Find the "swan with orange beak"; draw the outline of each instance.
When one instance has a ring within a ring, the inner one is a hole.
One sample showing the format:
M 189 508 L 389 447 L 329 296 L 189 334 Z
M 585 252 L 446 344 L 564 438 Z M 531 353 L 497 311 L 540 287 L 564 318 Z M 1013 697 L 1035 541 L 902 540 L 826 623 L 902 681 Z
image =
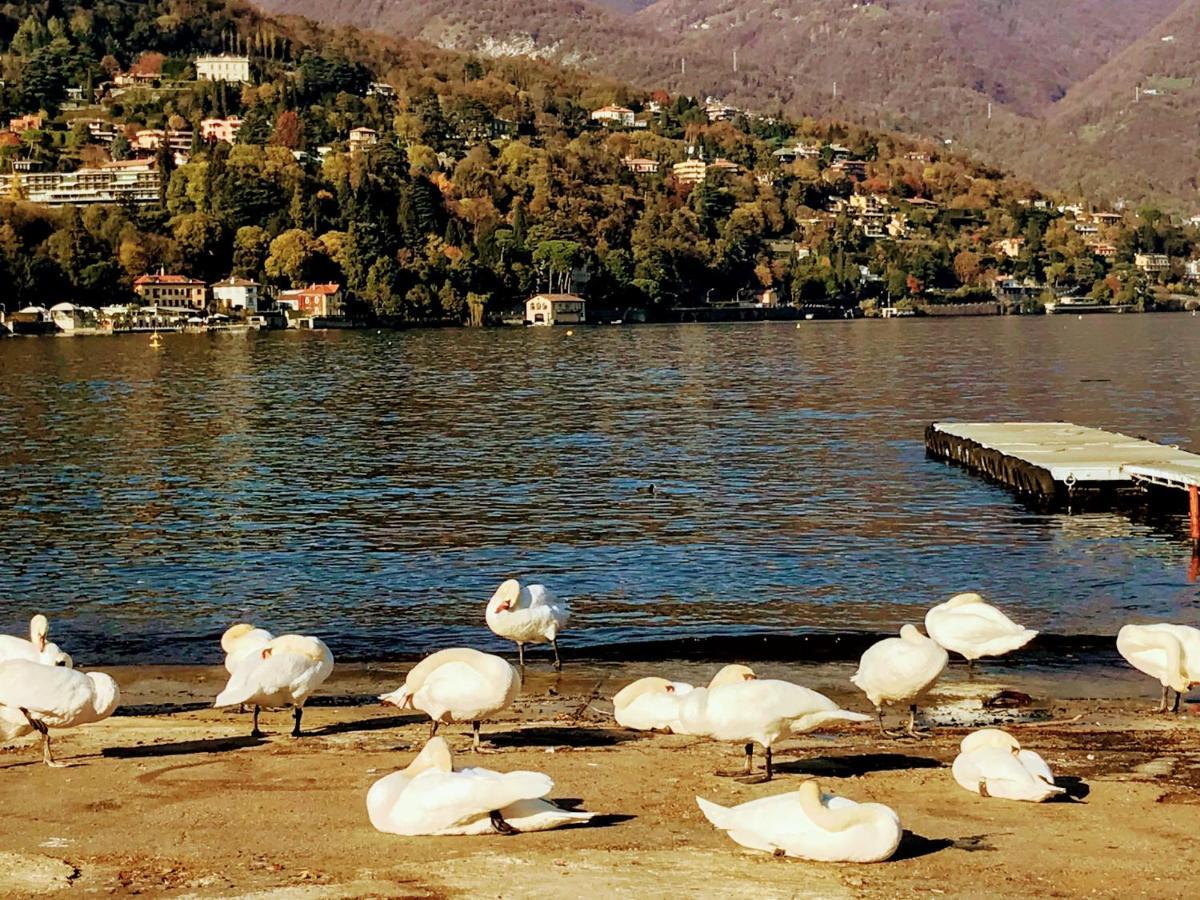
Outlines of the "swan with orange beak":
M 518 647 L 520 668 L 524 668 L 524 644 L 550 643 L 553 649 L 555 670 L 562 670 L 557 643 L 557 635 L 566 628 L 570 618 L 569 605 L 540 584 L 522 585 L 517 579 L 508 579 L 499 586 L 487 605 L 485 616 L 488 626 L 496 635 L 515 642 Z

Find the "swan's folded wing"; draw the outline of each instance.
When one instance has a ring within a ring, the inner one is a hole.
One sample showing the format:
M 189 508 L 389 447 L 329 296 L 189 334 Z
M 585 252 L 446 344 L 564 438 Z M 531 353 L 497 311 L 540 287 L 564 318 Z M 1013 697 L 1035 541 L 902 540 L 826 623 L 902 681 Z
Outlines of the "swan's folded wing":
M 561 599 L 543 585 L 537 584 L 531 584 L 523 588 L 517 604 L 515 608 L 527 610 L 537 615 L 539 621 L 547 625 L 552 621 L 561 628 L 569 618 L 569 605 L 565 599 Z
M 421 704 L 428 709 L 447 710 L 480 708 L 481 702 L 485 705 L 488 698 L 503 697 L 503 685 L 494 684 L 475 668 L 463 662 L 444 663 L 428 675 L 420 691 Z
M 1028 750 L 1020 750 L 1017 755 L 1018 760 L 1027 772 L 1051 785 L 1055 784 L 1054 777 L 1048 765 L 1038 753 Z
M 553 780 L 541 773 L 527 772 L 498 773 L 482 769 L 466 769 L 452 773 L 430 772 L 419 775 L 411 781 L 403 796 L 403 803 L 421 811 L 429 824 L 430 833 L 466 825 L 518 801 L 544 797 L 553 787 Z
M 33 644 L 28 640 L 5 634 L 0 634 L 0 662 L 17 659 L 23 660 L 36 661 L 39 655 Z
M 976 604 L 967 609 L 956 610 L 949 616 L 941 627 L 949 629 L 957 640 L 967 642 L 986 642 L 1003 635 L 1018 635 L 1027 630 L 1013 621 L 1002 612 L 994 607 L 984 604 Z
M 0 706 L 28 710 L 36 717 L 47 714 L 60 714 L 87 704 L 90 700 L 91 690 L 90 681 L 83 675 L 71 669 L 43 665 L 26 660 L 11 660 L 0 664 Z

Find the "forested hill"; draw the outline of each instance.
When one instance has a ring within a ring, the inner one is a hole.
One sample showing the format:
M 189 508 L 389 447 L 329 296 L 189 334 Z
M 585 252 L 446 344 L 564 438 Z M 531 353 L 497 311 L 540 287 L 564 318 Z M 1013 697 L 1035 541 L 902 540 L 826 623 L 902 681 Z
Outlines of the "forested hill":
M 1169 198 L 1181 211 L 1196 212 L 1195 130 L 1187 111 L 1200 102 L 1199 60 L 1188 37 L 1200 19 L 1195 0 L 690 0 L 543 0 L 534 4 L 504 0 L 258 0 L 265 7 L 422 38 L 440 45 L 495 55 L 530 54 L 672 91 L 715 95 L 751 108 L 840 117 L 863 124 L 952 140 L 1014 170 L 1058 186 L 1136 200 Z M 1167 151 L 1149 168 L 1129 148 L 1137 137 Z M 1163 91 L 1132 107 L 1138 85 Z M 1135 111 L 1138 127 L 1124 127 Z
M 257 11 L 233 0 L 152 0 L 146 3 L 53 1 L 0 6 L 0 121 L 0 174 L 8 188 L 0 204 L 0 275 L 8 308 L 69 299 L 95 306 L 130 296 L 134 278 L 159 269 L 211 282 L 233 274 L 281 289 L 322 281 L 344 286 L 353 309 L 413 322 L 465 322 L 493 318 L 551 283 L 583 291 L 597 308 L 664 310 L 757 296 L 846 305 L 989 298 L 997 279 L 1019 281 L 1023 298 L 1053 290 L 1082 292 L 1106 302 L 1143 302 L 1151 276 L 1135 265 L 1137 253 L 1164 252 L 1170 261 L 1153 279 L 1179 279 L 1194 236 L 1152 210 L 1094 218 L 1091 198 L 1049 200 L 1031 185 L 935 146 L 830 120 L 773 118 L 626 85 L 532 59 L 473 55 Z M 108 206 L 34 199 L 55 173 L 102 173 L 147 168 L 151 192 Z M 248 82 L 198 80 L 200 56 L 248 58 Z M 615 104 L 614 120 L 602 124 L 590 112 Z

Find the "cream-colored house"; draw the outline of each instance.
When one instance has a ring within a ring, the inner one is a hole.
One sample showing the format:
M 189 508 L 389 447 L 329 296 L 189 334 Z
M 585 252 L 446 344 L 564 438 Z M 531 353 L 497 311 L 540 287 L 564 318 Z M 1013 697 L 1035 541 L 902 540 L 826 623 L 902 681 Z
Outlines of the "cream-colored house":
M 586 300 L 574 294 L 555 294 L 545 293 L 533 296 L 526 303 L 525 318 L 527 323 L 536 326 L 550 326 L 558 324 L 581 324 L 586 322 Z
M 249 313 L 258 313 L 259 286 L 256 282 L 231 275 L 227 278 L 211 285 L 211 291 L 214 303 L 221 311 L 244 310 Z
M 247 56 L 221 55 L 199 57 L 195 61 L 195 67 L 197 80 L 250 83 L 250 61 Z

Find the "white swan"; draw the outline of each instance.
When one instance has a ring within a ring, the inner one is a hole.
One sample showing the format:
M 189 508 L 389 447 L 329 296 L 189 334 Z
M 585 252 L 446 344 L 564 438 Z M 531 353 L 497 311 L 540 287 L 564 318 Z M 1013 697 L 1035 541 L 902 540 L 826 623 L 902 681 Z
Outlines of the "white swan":
M 724 807 L 698 797 L 696 802 L 707 819 L 741 846 L 770 853 L 811 860 L 834 862 L 878 862 L 890 858 L 899 846 L 903 832 L 898 815 L 889 807 L 879 803 L 859 803 L 845 798 L 822 794 L 815 780 L 806 780 L 793 792 L 758 799 L 732 807 Z
M 232 626 L 225 631 L 221 639 L 221 647 L 225 654 L 224 666 L 231 675 L 237 664 L 250 655 L 260 653 L 270 642 L 274 636 L 268 631 L 250 624 L 240 623 Z
M 417 664 L 407 675 L 403 686 L 391 693 L 380 696 L 382 702 L 404 709 L 418 709 L 431 716 L 431 738 L 441 723 L 473 722 L 473 750 L 480 747 L 480 721 L 511 705 L 521 688 L 521 677 L 518 670 L 501 657 L 468 648 L 454 648 L 434 653 Z
M 409 836 L 426 835 L 469 835 L 542 831 L 591 820 L 593 814 L 565 810 L 544 799 L 553 787 L 553 781 L 544 774 L 524 771 L 500 773 L 480 768 L 454 769 L 449 748 L 443 737 L 432 737 L 410 765 L 375 782 L 368 791 L 366 803 L 370 822 L 380 832 Z
M 1031 751 L 1021 749 L 1017 740 L 1001 729 L 980 729 L 965 737 L 960 744 L 961 751 L 953 762 L 952 773 L 956 782 L 965 789 L 985 797 L 1034 802 L 1042 802 L 1052 797 L 1066 793 L 1065 789 L 1056 786 L 1050 768 L 1039 755 Z
M 684 695 L 679 705 L 679 721 L 685 734 L 706 736 L 721 741 L 745 741 L 746 771 L 738 774 L 741 781 L 752 783 L 770 780 L 772 776 L 772 745 L 782 736 L 790 732 L 806 733 L 829 721 L 869 721 L 869 716 L 840 709 L 833 701 L 818 692 L 781 680 L 759 680 L 747 666 L 730 665 L 721 669 L 706 688 L 697 688 Z M 765 770 L 762 776 L 751 776 L 754 741 L 765 747 Z
M 997 608 L 989 604 L 977 593 L 962 593 L 929 610 L 925 618 L 925 625 L 929 636 L 944 648 L 966 657 L 970 667 L 977 658 L 1002 655 L 1022 647 L 1035 637 L 1039 632 L 1016 624 Z
M 1200 630 L 1190 626 L 1158 623 L 1146 625 L 1126 625 L 1120 629 L 1116 641 L 1118 653 L 1136 669 L 1158 680 L 1163 687 L 1159 712 L 1167 712 L 1169 689 L 1177 692 L 1172 711 L 1178 711 L 1181 695 L 1200 680 Z
M 849 679 L 864 692 L 875 707 L 881 732 L 888 736 L 899 736 L 898 732 L 890 732 L 884 727 L 882 705 L 906 702 L 910 703 L 910 715 L 907 733 L 915 738 L 922 735 L 916 728 L 917 700 L 935 683 L 948 663 L 948 654 L 942 646 L 922 633 L 913 625 L 907 624 L 900 629 L 900 636 L 881 640 L 867 649 L 861 658 L 858 671 Z
M 679 709 L 682 698 L 694 689 L 692 685 L 680 682 L 672 682 L 656 677 L 646 677 L 638 680 L 622 688 L 613 698 L 615 720 L 623 727 L 640 731 L 665 731 L 682 734 L 683 728 L 679 720 Z
M 488 603 L 484 617 L 490 629 L 497 635 L 517 643 L 520 667 L 524 668 L 524 644 L 529 643 L 550 643 L 553 649 L 556 669 L 561 671 L 561 662 L 557 646 L 557 635 L 567 627 L 570 616 L 569 605 L 540 584 L 523 585 L 514 578 L 502 582 Z
M 284 635 L 273 639 L 258 652 L 243 657 L 237 664 L 226 686 L 214 701 L 217 708 L 250 704 L 255 706 L 251 736 L 261 736 L 258 726 L 259 707 L 292 707 L 294 711 L 293 737 L 300 737 L 303 707 L 307 699 L 330 675 L 334 666 L 334 658 L 326 645 L 319 638 L 299 635 Z
M 46 665 L 73 668 L 73 659 L 55 644 L 48 641 L 48 621 L 45 615 L 37 614 L 31 618 L 29 640 L 0 633 L 0 662 L 8 660 L 19 659 L 36 662 Z
M 61 666 L 50 666 L 27 660 L 10 660 L 0 663 L 0 737 L 8 741 L 37 730 L 42 736 L 43 760 L 47 766 L 61 766 L 52 757 L 48 728 L 68 728 L 99 721 L 110 716 L 119 703 L 119 688 L 108 674 L 95 672 L 83 673 Z

